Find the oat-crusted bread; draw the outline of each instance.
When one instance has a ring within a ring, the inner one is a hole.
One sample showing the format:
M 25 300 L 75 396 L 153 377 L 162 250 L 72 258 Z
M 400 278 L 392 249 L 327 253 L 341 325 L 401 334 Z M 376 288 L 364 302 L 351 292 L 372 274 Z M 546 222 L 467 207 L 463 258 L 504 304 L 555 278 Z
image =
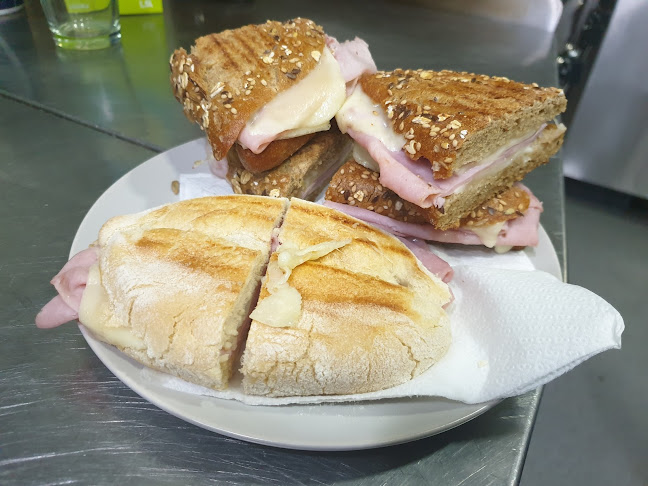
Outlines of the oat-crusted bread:
M 206 133 L 217 161 L 223 159 L 252 115 L 281 92 L 301 81 L 317 64 L 325 45 L 325 36 L 322 28 L 309 19 L 298 18 L 285 22 L 269 21 L 264 24 L 246 26 L 198 38 L 188 54 L 183 48 L 175 50 L 170 59 L 171 83 L 174 95 L 183 106 L 184 112 L 189 119 L 199 124 Z
M 267 172 L 253 173 L 245 169 L 239 158 L 237 150 L 231 150 L 228 154 L 228 167 L 227 178 L 236 194 L 250 194 L 277 197 L 297 197 L 303 199 L 312 199 L 319 194 L 339 167 L 346 159 L 352 148 L 352 140 L 346 135 L 341 134 L 334 125 L 329 131 L 317 133 L 307 144 L 303 146 L 276 168 Z
M 293 198 L 279 234 L 280 247 L 271 257 L 257 310 L 269 299 L 279 294 L 276 286 L 282 255 L 295 258 L 317 245 L 336 245 L 297 265 L 290 273 L 286 284 L 300 294 L 300 310 L 289 325 L 265 324 L 277 316 L 270 312 L 253 318 L 242 361 L 243 384 L 246 394 L 273 396 L 349 394 L 376 391 L 403 383 L 424 372 L 446 353 L 451 339 L 448 318 L 442 306 L 451 300 L 448 287 L 425 269 L 406 247 L 394 237 L 337 211 Z
M 382 105 L 395 132 L 404 135 L 407 141 L 404 149 L 412 161 L 424 157 L 431 163 L 436 180 L 448 178 L 465 165 L 482 160 L 498 148 L 537 130 L 542 124 L 550 121 L 566 109 L 566 99 L 562 90 L 555 88 L 543 88 L 534 83 L 530 85 L 512 81 L 507 78 L 475 74 L 466 72 L 410 70 L 397 69 L 391 72 L 381 72 L 363 75 L 359 82 L 362 89 L 374 102 Z
M 564 135 L 564 128 L 552 124 L 546 127 L 528 149 L 516 155 L 502 172 L 493 172 L 468 184 L 461 192 L 446 197 L 443 208 L 430 207 L 422 208 L 401 198 L 379 182 L 379 174 L 368 169 L 351 160 L 339 169 L 333 177 L 326 193 L 326 199 L 334 202 L 356 206 L 405 222 L 430 224 L 441 230 L 453 229 L 462 225 L 473 209 L 490 202 L 496 195 L 508 190 L 516 182 L 522 180 L 525 175 L 533 169 L 548 162 L 561 146 Z
M 417 224 L 429 224 L 430 213 L 433 209 L 424 209 L 402 199 L 392 191 L 382 186 L 378 180 L 378 174 L 368 169 L 354 161 L 350 160 L 341 167 L 331 180 L 325 196 L 326 200 L 342 204 L 347 204 L 372 211 L 395 220 Z M 530 200 L 528 193 L 515 187 L 510 187 L 487 201 L 473 208 L 467 216 L 461 219 L 459 227 L 478 227 L 491 225 L 519 217 L 529 208 Z
M 103 227 L 98 238 L 99 260 L 91 269 L 79 312 L 80 321 L 100 339 L 116 346 L 127 355 L 148 366 L 210 388 L 221 389 L 226 387 L 241 350 L 251 306 L 255 304 L 256 293 L 270 253 L 273 230 L 279 225 L 286 208 L 287 200 L 247 196 L 227 196 L 188 200 L 141 213 L 111 219 Z

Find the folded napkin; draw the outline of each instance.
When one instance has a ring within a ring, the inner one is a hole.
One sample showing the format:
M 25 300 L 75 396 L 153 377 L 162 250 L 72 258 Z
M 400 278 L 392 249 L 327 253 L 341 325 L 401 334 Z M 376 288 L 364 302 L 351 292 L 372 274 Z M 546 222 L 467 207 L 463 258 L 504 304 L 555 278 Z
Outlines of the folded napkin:
M 592 356 L 608 349 L 620 347 L 624 326 L 622 317 L 610 304 L 586 289 L 565 283 L 545 272 L 534 270 L 531 261 L 523 251 L 501 255 L 475 248 L 430 246 L 454 267 L 454 278 L 450 285 L 456 299 L 447 309 L 451 318 L 452 343 L 448 352 L 438 363 L 414 380 L 386 390 L 356 395 L 270 398 L 245 395 L 240 384 L 240 376 L 236 376 L 227 391 L 215 391 L 148 369 L 142 371 L 168 387 L 185 392 L 237 400 L 252 405 L 273 405 L 370 400 L 386 398 L 421 396 L 437 396 L 469 403 L 478 403 L 521 394 L 548 382 Z M 230 193 L 229 186 L 205 193 L 204 179 L 195 174 L 180 178 L 181 195 L 193 197 Z

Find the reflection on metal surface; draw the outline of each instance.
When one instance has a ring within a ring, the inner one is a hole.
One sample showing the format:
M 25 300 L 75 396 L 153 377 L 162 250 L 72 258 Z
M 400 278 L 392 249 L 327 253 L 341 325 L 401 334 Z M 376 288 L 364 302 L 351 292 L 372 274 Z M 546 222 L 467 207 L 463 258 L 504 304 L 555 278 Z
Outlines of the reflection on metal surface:
M 648 21 L 648 11 L 644 3 L 630 0 L 618 0 L 617 4 L 597 58 L 589 77 L 570 126 L 564 149 L 566 175 L 581 180 L 648 199 L 648 88 L 646 82 L 648 78 L 648 59 L 645 52 L 648 36 L 645 26 Z
M 561 0 L 409 0 L 413 3 L 427 6 L 432 9 L 456 12 L 462 15 L 476 15 L 500 22 L 513 23 L 543 30 L 550 32 L 554 32 L 563 11 L 563 4 Z

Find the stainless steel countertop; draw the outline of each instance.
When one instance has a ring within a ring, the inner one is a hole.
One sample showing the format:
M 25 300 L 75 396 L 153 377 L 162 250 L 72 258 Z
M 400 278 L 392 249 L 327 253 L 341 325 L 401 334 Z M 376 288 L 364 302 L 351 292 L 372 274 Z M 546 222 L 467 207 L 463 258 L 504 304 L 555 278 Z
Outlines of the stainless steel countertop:
M 93 53 L 55 50 L 37 2 L 26 1 L 26 13 L 0 22 L 0 334 L 0 484 L 205 484 L 209 483 L 268 484 L 515 484 L 519 478 L 541 391 L 506 400 L 474 421 L 440 435 L 407 444 L 366 451 L 335 453 L 290 451 L 233 440 L 188 424 L 147 403 L 114 377 L 89 349 L 76 326 L 69 325 L 50 331 L 38 331 L 33 324 L 34 315 L 54 293 L 48 281 L 65 262 L 74 233 L 90 205 L 116 179 L 157 152 L 201 135 L 199 130 L 187 122 L 169 90 L 167 63 L 172 48 L 189 45 L 197 35 L 247 23 L 299 15 L 312 17 L 340 39 L 358 35 L 368 40 L 380 68 L 406 67 L 449 68 L 504 75 L 515 79 L 547 85 L 556 85 L 552 39 L 544 33 L 485 20 L 437 13 L 418 3 L 375 2 L 371 11 L 352 2 L 322 2 L 293 9 L 288 2 L 272 2 L 272 13 L 262 2 L 168 2 L 165 15 L 122 17 L 123 45 Z M 526 181 L 546 205 L 542 220 L 565 268 L 562 169 L 560 160 L 535 171 Z

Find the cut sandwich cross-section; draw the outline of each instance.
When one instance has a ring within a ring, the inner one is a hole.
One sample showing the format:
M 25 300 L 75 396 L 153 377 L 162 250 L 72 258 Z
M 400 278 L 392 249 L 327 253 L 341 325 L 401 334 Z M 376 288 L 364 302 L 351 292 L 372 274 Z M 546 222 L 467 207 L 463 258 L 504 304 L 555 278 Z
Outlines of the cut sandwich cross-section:
M 501 251 L 510 249 L 538 245 L 538 227 L 542 204 L 526 187 L 518 183 L 472 209 L 469 214 L 461 219 L 458 227 L 445 230 L 438 229 L 429 223 L 430 208 L 425 209 L 401 198 L 394 192 L 384 187 L 379 181 L 379 174 L 353 161 L 347 161 L 334 176 L 327 190 L 325 205 L 341 211 L 377 226 L 397 236 L 422 239 L 437 242 L 470 245 L 481 245 Z
M 171 82 L 174 95 L 190 120 L 197 122 L 207 135 L 219 173 L 224 164 L 230 166 L 226 176 L 236 193 L 287 197 L 314 198 L 335 170 L 343 162 L 351 147 L 349 137 L 340 133 L 331 122 L 360 75 L 377 71 L 365 42 L 359 39 L 339 43 L 310 19 L 297 18 L 286 22 L 269 21 L 259 25 L 250 25 L 197 38 L 189 54 L 183 49 L 177 49 L 170 58 Z
M 226 388 L 245 346 L 242 365 L 244 389 L 247 393 L 274 396 L 360 393 L 395 386 L 425 371 L 445 353 L 451 340 L 448 319 L 443 307 L 452 299 L 447 285 L 431 274 L 398 239 L 342 213 L 305 201 L 246 196 L 223 196 L 184 201 L 137 214 L 113 218 L 103 225 L 96 244 L 72 259 L 53 281 L 60 294 L 36 317 L 38 327 L 54 327 L 77 317 L 99 340 L 107 342 L 144 365 L 214 389 Z
M 562 144 L 564 127 L 551 121 L 566 108 L 566 100 L 561 90 L 514 82 L 505 78 L 447 71 L 399 70 L 362 75 L 356 88 L 336 116 L 341 131 L 349 134 L 362 149 L 353 151 L 356 161 L 379 174 L 380 183 L 403 199 L 424 210 L 429 224 L 440 230 L 455 228 L 474 209 L 520 180 L 530 171 L 549 160 Z

